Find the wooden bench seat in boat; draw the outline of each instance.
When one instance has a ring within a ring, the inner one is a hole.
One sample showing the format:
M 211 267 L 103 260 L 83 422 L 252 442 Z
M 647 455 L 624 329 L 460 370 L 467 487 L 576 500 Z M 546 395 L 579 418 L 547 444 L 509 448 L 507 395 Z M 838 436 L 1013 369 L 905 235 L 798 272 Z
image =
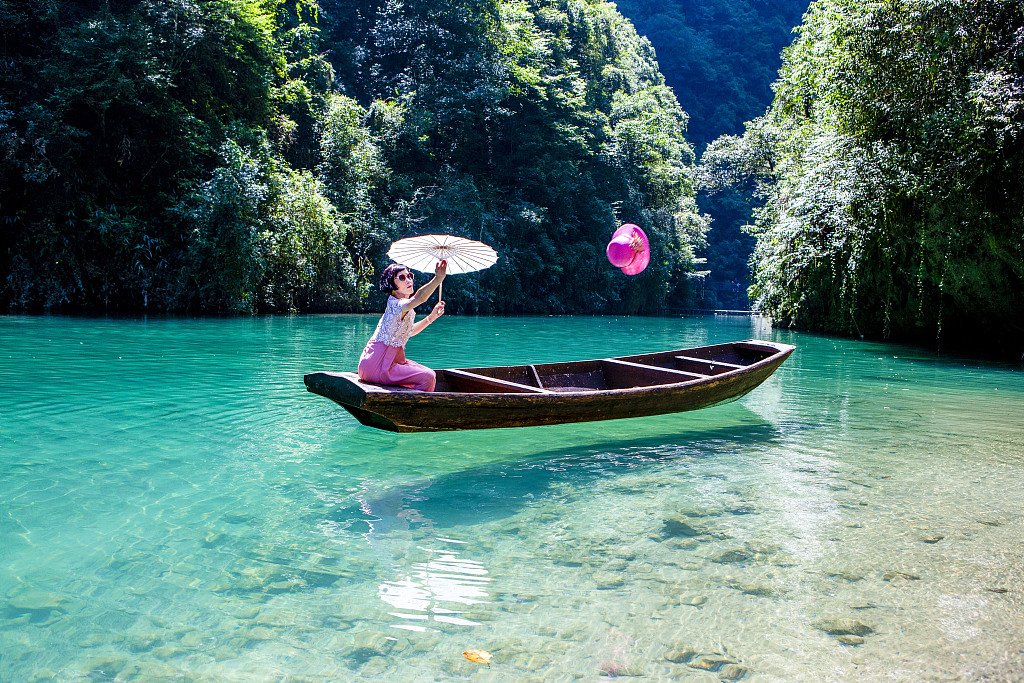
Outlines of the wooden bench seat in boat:
M 469 391 L 493 391 L 501 393 L 552 393 L 545 389 L 482 375 L 463 370 L 447 369 L 439 372 L 456 379 L 459 389 Z

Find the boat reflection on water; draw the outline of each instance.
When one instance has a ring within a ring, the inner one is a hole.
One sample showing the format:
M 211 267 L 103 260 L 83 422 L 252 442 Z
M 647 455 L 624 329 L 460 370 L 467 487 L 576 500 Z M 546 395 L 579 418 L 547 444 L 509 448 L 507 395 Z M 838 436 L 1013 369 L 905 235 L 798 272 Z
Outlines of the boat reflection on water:
M 382 582 L 378 588 L 379 598 L 390 606 L 389 615 L 407 621 L 391 625 L 395 628 L 413 631 L 431 631 L 431 621 L 472 627 L 480 624 L 463 616 L 469 606 L 490 603 L 487 587 L 491 580 L 483 563 L 459 555 L 469 545 L 466 541 L 431 535 L 426 538 L 410 529 L 415 525 L 418 531 L 431 530 L 434 522 L 409 505 L 410 501 L 429 500 L 422 492 L 431 485 L 428 479 L 412 486 L 391 487 L 382 495 L 374 496 L 366 489 L 357 497 L 369 528 L 363 535 L 384 566 L 397 574 L 398 578 Z M 398 558 L 422 556 L 424 561 L 404 562 Z

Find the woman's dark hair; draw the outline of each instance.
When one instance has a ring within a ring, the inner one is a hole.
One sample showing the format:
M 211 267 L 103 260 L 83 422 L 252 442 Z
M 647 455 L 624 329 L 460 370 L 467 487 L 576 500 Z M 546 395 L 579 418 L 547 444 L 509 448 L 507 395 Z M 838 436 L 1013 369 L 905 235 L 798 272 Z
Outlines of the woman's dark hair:
M 391 291 L 397 288 L 396 287 L 393 281 L 395 276 L 403 270 L 409 270 L 403 264 L 392 263 L 382 272 L 379 283 L 379 287 L 380 291 Z

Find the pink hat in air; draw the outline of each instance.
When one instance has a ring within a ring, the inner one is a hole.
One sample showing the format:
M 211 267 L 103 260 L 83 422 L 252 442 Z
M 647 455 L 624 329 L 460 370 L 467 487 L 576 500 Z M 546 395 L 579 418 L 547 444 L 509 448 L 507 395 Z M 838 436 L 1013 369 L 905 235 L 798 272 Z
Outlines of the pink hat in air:
M 650 262 L 650 249 L 648 240 L 643 230 L 636 225 L 626 223 L 616 230 L 605 250 L 609 261 L 627 275 L 636 275 L 643 271 Z

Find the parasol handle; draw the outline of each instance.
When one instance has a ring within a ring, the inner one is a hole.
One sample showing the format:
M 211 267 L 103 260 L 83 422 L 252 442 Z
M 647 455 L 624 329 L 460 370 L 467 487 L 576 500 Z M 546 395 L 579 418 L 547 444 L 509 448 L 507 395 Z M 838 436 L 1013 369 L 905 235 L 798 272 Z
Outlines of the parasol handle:
M 443 284 L 443 280 L 439 283 L 438 290 L 438 302 L 440 302 L 444 299 L 442 299 Z M 446 265 L 446 260 L 442 259 L 441 263 Z

